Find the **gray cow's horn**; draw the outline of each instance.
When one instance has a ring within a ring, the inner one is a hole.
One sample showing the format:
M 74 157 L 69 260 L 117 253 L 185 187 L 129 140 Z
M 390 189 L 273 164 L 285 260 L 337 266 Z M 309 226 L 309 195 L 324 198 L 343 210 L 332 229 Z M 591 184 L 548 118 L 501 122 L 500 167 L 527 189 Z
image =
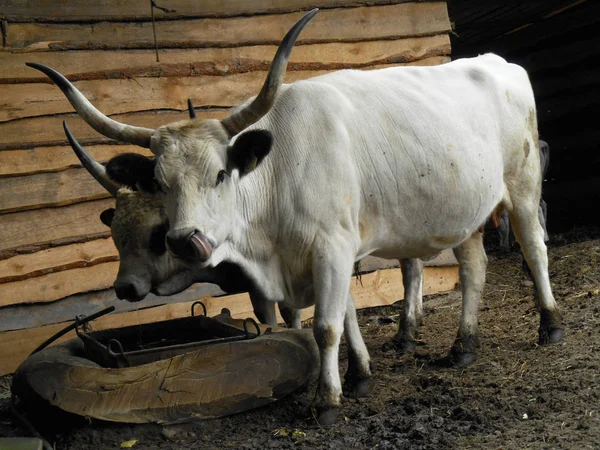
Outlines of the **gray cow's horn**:
M 282 83 L 292 49 L 299 34 L 304 27 L 318 11 L 317 7 L 304 15 L 288 32 L 283 39 L 272 62 L 269 72 L 260 92 L 250 105 L 233 113 L 221 121 L 222 124 L 231 137 L 237 134 L 249 126 L 261 119 L 271 108 L 277 96 L 278 91 Z
M 49 77 L 62 91 L 77 112 L 90 126 L 103 135 L 113 139 L 147 148 L 150 148 L 150 140 L 154 130 L 146 128 L 126 125 L 109 118 L 96 109 L 74 85 L 67 80 L 64 76 L 53 69 L 41 64 L 28 62 L 26 65 L 41 71 Z
M 120 186 L 109 178 L 106 172 L 106 168 L 101 164 L 92 158 L 83 148 L 73 136 L 70 131 L 66 121 L 63 121 L 63 127 L 69 142 L 75 153 L 83 165 L 94 178 L 115 198 L 120 187 Z

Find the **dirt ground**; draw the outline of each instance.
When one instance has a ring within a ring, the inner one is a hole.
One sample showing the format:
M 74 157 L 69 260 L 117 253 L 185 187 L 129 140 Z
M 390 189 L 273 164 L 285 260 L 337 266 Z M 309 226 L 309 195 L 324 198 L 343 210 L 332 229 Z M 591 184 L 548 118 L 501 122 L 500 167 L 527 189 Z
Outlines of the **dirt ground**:
M 345 401 L 340 422 L 331 428 L 321 428 L 310 415 L 309 407 L 315 386 L 309 386 L 274 404 L 253 411 L 215 420 L 170 426 L 143 425 L 137 426 L 94 422 L 75 426 L 54 423 L 50 416 L 39 427 L 54 430 L 46 436 L 60 450 L 114 449 L 127 440 L 138 440 L 134 449 L 263 449 L 268 448 L 355 449 L 439 449 L 443 448 L 512 449 L 571 449 L 600 448 L 600 230 L 584 230 L 553 236 L 549 245 L 550 275 L 557 301 L 562 311 L 566 334 L 561 343 L 545 347 L 536 346 L 539 317 L 534 306 L 531 284 L 521 270 L 521 256 L 517 251 L 507 255 L 490 250 L 486 286 L 480 310 L 480 347 L 476 364 L 464 369 L 447 368 L 439 364 L 450 348 L 458 328 L 460 313 L 460 294 L 456 291 L 426 298 L 424 322 L 416 355 L 399 357 L 388 346 L 396 331 L 401 302 L 392 307 L 362 310 L 358 319 L 373 362 L 375 383 L 372 395 L 366 399 Z M 13 422 L 9 413 L 8 376 L 0 380 L 0 436 L 28 435 Z M 346 362 L 344 357 L 340 365 L 344 371 Z M 493 236 L 486 240 L 493 246 Z

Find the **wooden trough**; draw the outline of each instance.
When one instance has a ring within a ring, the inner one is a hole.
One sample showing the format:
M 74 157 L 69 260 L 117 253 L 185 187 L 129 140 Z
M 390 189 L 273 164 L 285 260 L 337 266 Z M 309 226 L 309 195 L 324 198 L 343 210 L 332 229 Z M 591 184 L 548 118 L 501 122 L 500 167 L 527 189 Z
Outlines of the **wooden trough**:
M 195 419 L 216 418 L 248 410 L 276 401 L 315 378 L 318 372 L 318 351 L 311 329 L 290 330 L 233 319 L 225 309 L 220 315 L 210 318 L 200 316 L 90 333 L 79 333 L 80 337 L 34 353 L 18 367 L 13 379 L 13 392 L 27 403 L 44 403 L 81 416 L 115 422 L 169 424 Z

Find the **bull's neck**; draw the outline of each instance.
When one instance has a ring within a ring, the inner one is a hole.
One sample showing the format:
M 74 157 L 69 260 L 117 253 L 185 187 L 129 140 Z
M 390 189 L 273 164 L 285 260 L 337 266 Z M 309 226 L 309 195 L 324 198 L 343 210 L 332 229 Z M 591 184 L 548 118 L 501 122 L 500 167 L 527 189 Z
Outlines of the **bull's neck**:
M 246 257 L 253 259 L 261 259 L 272 253 L 271 249 L 278 238 L 277 231 L 277 221 L 274 209 L 276 192 L 273 181 L 273 171 L 268 156 L 253 172 L 237 180 L 235 208 L 234 213 L 236 219 L 233 227 L 232 238 L 235 247 Z

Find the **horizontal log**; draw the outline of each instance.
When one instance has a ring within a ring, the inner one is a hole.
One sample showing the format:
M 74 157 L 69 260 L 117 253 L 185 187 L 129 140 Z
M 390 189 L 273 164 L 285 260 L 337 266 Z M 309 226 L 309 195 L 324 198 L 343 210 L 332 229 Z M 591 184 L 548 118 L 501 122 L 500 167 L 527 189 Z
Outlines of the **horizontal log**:
M 15 177 L 0 178 L 0 214 L 51 207 L 68 205 L 93 200 L 110 197 L 109 193 L 98 183 L 85 168 L 76 168 L 57 172 L 52 172 Z
M 224 295 L 218 286 L 206 283 L 197 283 L 178 295 L 159 297 L 149 294 L 142 303 L 131 303 L 118 300 L 112 289 L 71 295 L 51 303 L 27 304 L 17 304 L 2 309 L 0 316 L 0 331 L 14 330 L 61 322 L 69 319 L 84 305 L 88 308 L 102 309 L 111 305 L 117 306 L 117 313 L 132 310 L 141 306 L 145 308 L 163 304 L 184 302 L 207 296 Z M 12 281 L 46 273 L 91 265 L 117 259 L 117 252 L 109 238 L 82 244 L 54 248 L 28 255 L 19 255 L 6 261 L 6 265 L 0 260 L 0 270 L 5 268 L 12 279 L 2 281 Z M 367 272 L 398 267 L 398 261 L 371 257 L 366 257 L 361 264 L 361 270 Z M 439 257 L 425 263 L 428 266 L 450 266 L 458 264 L 450 250 L 442 252 Z M 38 279 L 31 279 L 31 283 L 36 283 Z
M 98 219 L 101 212 L 110 207 L 114 207 L 114 199 L 104 199 L 62 207 L 12 213 L 0 215 L 0 259 L 4 259 L 18 253 L 28 250 L 39 249 L 53 245 L 82 242 L 109 236 L 111 231 Z
M 76 167 L 81 167 L 81 163 L 70 146 L 50 146 L 46 147 L 37 147 L 29 149 L 0 151 L 0 176 L 29 175 L 50 172 L 55 172 Z M 98 161 L 105 162 L 113 157 L 126 152 L 133 152 L 151 156 L 152 154 L 149 150 L 139 147 L 131 145 L 97 145 L 95 146 L 87 146 L 86 151 Z
M 59 271 L 85 267 L 107 262 L 118 260 L 118 254 L 111 237 L 87 242 L 50 248 L 34 253 L 18 255 L 8 259 L 0 260 L 0 283 L 13 282 Z
M 23 329 L 64 322 L 73 319 L 77 314 L 93 312 L 104 309 L 110 306 L 114 306 L 117 313 L 149 308 L 174 303 L 188 302 L 207 297 L 222 296 L 226 294 L 216 285 L 208 283 L 199 283 L 193 285 L 181 293 L 170 296 L 157 296 L 150 294 L 141 302 L 135 303 L 119 300 L 113 288 L 91 292 L 78 293 L 51 303 L 23 304 L 17 304 L 0 309 L 0 331 L 7 331 Z
M 68 145 L 62 124 L 66 119 L 71 131 L 81 144 L 88 145 L 110 143 L 114 142 L 96 132 L 75 114 L 57 116 L 32 118 L 0 123 L 0 150 L 21 149 L 26 149 L 36 146 Z M 157 128 L 168 123 L 188 118 L 188 112 L 175 112 L 155 111 L 133 114 L 117 115 L 111 116 L 114 120 L 131 125 L 152 128 Z M 197 117 L 202 118 L 221 118 L 227 116 L 227 110 L 221 109 L 211 109 L 207 111 L 197 111 Z
M 96 79 L 107 79 L 137 77 L 186 77 L 198 75 L 228 75 L 252 71 L 267 71 L 278 47 L 271 45 L 256 45 L 239 47 L 217 48 L 170 49 L 160 51 L 160 62 L 156 62 L 155 50 L 132 50 L 53 52 L 38 52 L 34 54 L 25 52 L 0 51 L 0 64 L 3 68 L 0 78 L 0 83 L 47 82 L 47 78 L 39 72 L 26 66 L 26 62 L 33 61 L 54 67 L 72 81 Z M 287 70 L 334 70 L 348 68 L 359 68 L 371 65 L 405 63 L 433 56 L 450 55 L 450 42 L 448 34 L 392 40 L 382 40 L 346 43 L 329 43 L 298 46 L 293 50 Z
M 92 4 L 86 1 L 76 0 L 62 1 L 58 4 L 52 0 L 39 0 L 35 2 L 35 6 L 21 0 L 4 0 L 0 16 L 12 21 L 45 21 L 49 22 L 110 21 L 146 21 L 151 19 L 150 7 L 145 2 L 134 2 L 126 0 L 103 0 L 97 1 Z M 189 17 L 226 17 L 238 15 L 249 15 L 282 13 L 310 9 L 316 7 L 324 9 L 350 7 L 369 5 L 382 5 L 424 0 L 273 0 L 266 2 L 262 0 L 246 0 L 242 3 L 238 0 L 204 0 L 200 2 L 193 0 L 169 0 L 168 5 L 168 13 L 159 9 L 155 9 L 154 13 L 156 20 L 174 19 Z
M 451 29 L 445 2 L 429 3 L 408 3 L 395 5 L 329 10 L 321 11 L 306 27 L 298 38 L 297 45 L 320 42 L 357 41 L 421 36 L 447 33 Z M 155 48 L 152 22 L 102 22 L 96 23 L 59 24 L 35 23 L 8 23 L 5 44 L 8 48 L 26 48 L 41 50 Z M 158 48 L 226 47 L 246 45 L 278 44 L 289 29 L 304 13 L 285 14 L 215 19 L 164 21 L 155 22 Z
M 110 141 L 93 130 L 77 116 L 72 114 L 62 116 L 27 118 L 4 123 L 0 122 L 0 150 L 29 148 L 33 146 L 39 146 L 67 144 L 62 125 L 63 119 L 67 121 L 72 132 L 83 145 L 88 145 L 105 143 Z M 171 122 L 188 118 L 187 112 L 178 112 L 158 110 L 153 112 L 145 112 L 110 116 L 115 120 L 132 125 L 152 128 L 156 128 Z M 228 115 L 228 108 L 209 108 L 197 111 L 198 118 L 213 118 L 220 119 Z M 409 66 L 420 65 L 436 65 L 448 62 L 451 58 L 444 56 L 432 57 L 405 64 Z M 68 101 L 64 101 L 68 106 Z
M 104 289 L 111 287 L 116 278 L 120 262 L 114 261 L 86 267 L 46 274 L 35 278 L 0 284 L 0 307 L 19 304 L 50 302 L 78 293 Z
M 249 72 L 227 76 L 210 76 L 202 75 L 191 77 L 169 78 L 148 78 L 105 80 L 85 80 L 74 83 L 90 102 L 105 114 L 109 115 L 168 108 L 183 111 L 187 106 L 187 99 L 191 98 L 196 107 L 213 107 L 228 108 L 239 104 L 259 92 L 265 78 L 265 72 Z M 58 88 L 52 84 L 38 83 L 12 85 L 8 84 L 0 85 L 0 122 L 53 114 L 71 113 L 74 109 Z M 325 74 L 325 70 L 289 71 L 284 79 L 287 84 Z M 366 70 L 397 66 L 402 64 L 368 66 Z M 435 57 L 409 64 L 425 64 L 436 61 Z
M 46 326 L 14 331 L 0 332 L 0 375 L 12 373 L 31 351 L 53 334 L 65 327 L 68 323 L 60 323 Z M 362 284 L 352 281 L 351 288 L 358 309 L 368 307 L 391 305 L 403 297 L 402 277 L 400 269 L 389 269 L 362 276 Z M 192 302 L 184 302 L 165 305 L 118 314 L 111 314 L 98 319 L 91 324 L 97 330 L 151 322 L 189 316 Z M 252 306 L 246 293 L 237 295 L 214 298 L 209 297 L 202 300 L 207 307 L 208 316 L 213 316 L 219 313 L 222 308 L 228 308 L 234 318 L 253 317 Z M 453 289 L 458 281 L 458 266 L 426 267 L 423 294 L 428 295 Z M 302 311 L 302 319 L 307 320 L 312 317 L 313 307 Z M 56 342 L 58 343 L 74 337 L 74 333 L 69 333 Z M 76 311 L 80 313 L 94 313 L 96 309 L 88 311 Z

